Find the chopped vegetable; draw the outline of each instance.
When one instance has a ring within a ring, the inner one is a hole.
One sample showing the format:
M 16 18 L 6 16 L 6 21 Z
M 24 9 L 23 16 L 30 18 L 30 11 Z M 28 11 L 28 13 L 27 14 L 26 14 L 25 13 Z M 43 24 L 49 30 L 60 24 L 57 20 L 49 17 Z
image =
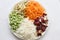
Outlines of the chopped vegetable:
M 35 19 L 38 17 L 42 16 L 45 9 L 37 2 L 31 1 L 32 2 L 28 2 L 28 4 L 26 6 L 25 11 L 24 9 L 25 15 L 26 17 L 30 17 L 29 18 L 34 20 Z
M 19 25 L 21 22 L 22 19 L 23 21 L 23 17 L 24 16 L 20 15 L 21 14 L 14 11 L 10 14 L 9 19 L 10 17 L 10 25 L 13 31 L 14 30 L 15 31 L 18 27 L 19 29 Z

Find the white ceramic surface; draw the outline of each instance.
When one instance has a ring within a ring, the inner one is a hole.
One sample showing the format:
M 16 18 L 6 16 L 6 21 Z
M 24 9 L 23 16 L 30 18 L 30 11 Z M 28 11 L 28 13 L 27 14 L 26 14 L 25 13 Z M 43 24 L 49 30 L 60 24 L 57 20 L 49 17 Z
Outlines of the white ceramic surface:
M 49 24 L 48 30 L 47 31 L 45 35 L 41 37 L 41 39 L 39 40 L 60 40 L 60 0 L 36 0 L 38 1 L 44 6 L 48 14 Z M 16 3 L 20 1 L 21 0 L 0 0 L 0 40 L 20 40 L 14 36 L 11 32 L 9 28 L 8 21 L 8 16 L 11 10 Z

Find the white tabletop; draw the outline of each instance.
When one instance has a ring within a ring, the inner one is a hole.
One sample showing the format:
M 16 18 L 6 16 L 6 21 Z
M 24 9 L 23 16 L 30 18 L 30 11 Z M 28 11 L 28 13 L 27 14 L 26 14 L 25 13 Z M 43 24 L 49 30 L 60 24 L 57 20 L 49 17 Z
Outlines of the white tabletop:
M 48 14 L 49 24 L 49 25 L 48 29 L 46 33 L 40 40 L 60 40 L 60 0 L 36 0 L 38 1 L 44 6 Z M 8 23 L 8 16 L 11 9 L 14 5 L 15 4 L 20 0 L 0 0 L 0 40 L 20 40 L 14 36 L 10 31 Z

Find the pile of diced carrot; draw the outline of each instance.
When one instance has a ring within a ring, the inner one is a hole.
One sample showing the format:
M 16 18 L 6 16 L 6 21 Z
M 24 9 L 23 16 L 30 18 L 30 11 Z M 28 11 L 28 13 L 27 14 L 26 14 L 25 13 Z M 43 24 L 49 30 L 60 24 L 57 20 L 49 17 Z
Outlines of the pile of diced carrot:
M 42 13 L 46 10 L 37 2 L 35 1 L 32 1 L 28 2 L 28 3 L 24 11 L 25 12 L 25 16 L 28 17 L 30 17 L 28 18 L 33 20 L 37 18 L 38 17 L 40 17 L 44 14 Z

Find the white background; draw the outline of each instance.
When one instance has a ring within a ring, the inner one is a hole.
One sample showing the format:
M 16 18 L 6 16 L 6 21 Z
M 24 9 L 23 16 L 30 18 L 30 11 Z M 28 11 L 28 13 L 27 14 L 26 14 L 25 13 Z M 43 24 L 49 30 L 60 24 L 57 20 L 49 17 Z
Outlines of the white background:
M 38 1 L 44 6 L 48 14 L 49 24 L 49 25 L 48 29 L 46 33 L 40 40 L 60 40 L 60 0 L 36 0 Z M 19 0 L 0 0 L 0 40 L 20 40 L 14 36 L 10 31 L 8 23 L 8 17 L 10 10 L 11 12 L 11 8 L 13 8 L 13 7 Z

